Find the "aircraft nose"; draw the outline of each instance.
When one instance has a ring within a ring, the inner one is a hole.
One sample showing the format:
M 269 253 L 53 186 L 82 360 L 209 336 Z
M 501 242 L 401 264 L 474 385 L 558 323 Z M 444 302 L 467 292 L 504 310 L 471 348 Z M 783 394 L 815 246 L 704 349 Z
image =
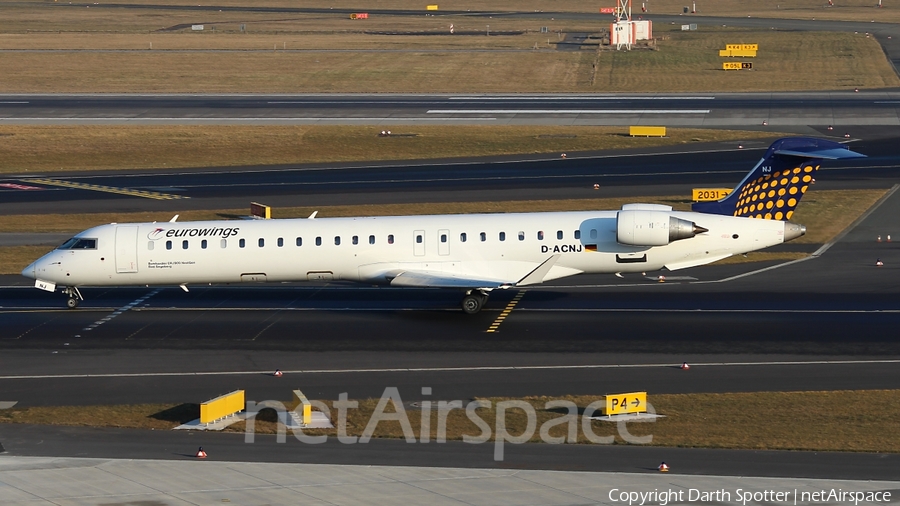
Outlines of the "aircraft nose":
M 22 270 L 21 275 L 28 278 L 35 279 L 36 279 L 35 270 L 35 266 L 36 262 L 32 262 L 34 263 L 29 264 L 26 268 Z

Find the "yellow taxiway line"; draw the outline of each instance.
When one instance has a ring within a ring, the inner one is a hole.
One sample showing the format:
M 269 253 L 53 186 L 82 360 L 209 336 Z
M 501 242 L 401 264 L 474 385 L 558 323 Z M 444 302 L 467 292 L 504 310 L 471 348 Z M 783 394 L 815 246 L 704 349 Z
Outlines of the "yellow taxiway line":
M 526 289 L 518 292 L 488 329 L 487 332 L 492 333 L 497 332 L 499 327 L 516 306 L 522 298 L 526 292 Z
M 20 180 L 28 183 L 69 188 L 103 192 L 132 196 L 160 200 L 188 199 L 189 197 L 180 195 L 132 189 L 88 184 L 48 178 L 31 178 Z

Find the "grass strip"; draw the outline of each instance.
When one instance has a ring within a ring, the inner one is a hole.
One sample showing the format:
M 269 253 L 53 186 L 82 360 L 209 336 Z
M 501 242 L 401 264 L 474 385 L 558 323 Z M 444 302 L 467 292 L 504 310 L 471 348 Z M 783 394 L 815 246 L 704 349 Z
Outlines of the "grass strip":
M 277 208 L 272 211 L 275 218 L 304 218 L 317 210 L 319 218 L 334 217 L 407 215 L 576 211 L 619 209 L 623 204 L 639 202 L 669 205 L 678 210 L 690 210 L 690 201 L 677 196 L 662 197 L 637 197 L 532 201 L 439 203 L 427 203 Z M 174 214 L 180 214 L 180 221 L 233 219 L 250 214 L 248 209 L 122 213 L 20 215 L 0 216 L 0 232 L 21 233 L 78 232 L 104 223 L 165 222 Z M 798 207 L 793 221 L 808 226 L 808 235 L 793 241 L 797 243 L 822 244 L 832 239 L 883 196 L 886 190 L 829 190 L 810 192 Z M 54 247 L 48 246 L 14 246 L 0 248 L 0 274 L 18 274 L 27 265 Z M 762 251 L 731 257 L 719 263 L 739 263 L 761 261 L 793 260 L 806 256 L 800 253 L 775 253 Z
M 158 0 L 128 0 L 116 2 L 116 6 L 131 6 L 126 8 L 67 6 L 65 2 L 54 3 L 43 0 L 21 0 L 4 7 L 10 20 L 3 29 L 12 33 L 39 30 L 81 30 L 98 29 L 111 32 L 156 29 L 176 24 L 205 22 L 221 31 L 228 25 L 250 20 L 281 24 L 282 30 L 313 29 L 317 27 L 297 21 L 305 18 L 301 12 L 265 12 L 220 10 L 200 5 L 194 0 L 167 0 L 164 7 Z M 704 16 L 761 17 L 784 19 L 814 19 L 819 20 L 900 22 L 900 11 L 890 8 L 876 8 L 877 2 L 870 0 L 843 0 L 832 6 L 820 0 L 794 0 L 777 4 L 749 2 L 742 0 L 718 0 L 696 3 L 697 12 L 683 18 L 704 25 Z M 488 10 L 484 2 L 476 0 L 455 0 L 452 5 L 441 5 L 436 17 L 440 20 L 448 16 L 448 11 L 466 12 L 463 18 L 490 19 L 492 25 L 507 17 L 498 14 L 516 12 L 530 13 L 547 12 L 548 18 L 557 13 L 587 13 L 595 24 L 604 24 L 611 18 L 598 18 L 596 8 L 579 0 L 556 0 L 550 6 L 544 0 L 493 0 Z M 355 0 L 311 1 L 300 4 L 291 0 L 259 0 L 252 4 L 253 8 L 289 8 L 335 9 L 335 14 L 314 14 L 320 23 L 337 18 L 350 27 L 368 26 L 379 19 L 381 10 L 409 10 L 411 15 L 427 19 L 425 5 L 418 0 L 381 0 L 365 9 Z M 643 3 L 650 14 L 683 15 L 684 0 L 654 0 Z M 352 21 L 342 11 L 371 12 L 367 21 Z M 218 0 L 214 6 L 248 7 L 247 0 Z M 474 15 L 487 10 L 499 15 L 488 18 Z M 381 16 L 393 21 L 404 16 Z M 252 32 L 254 26 L 251 22 L 246 28 Z M 199 7 L 194 12 L 183 7 Z M 572 16 L 563 16 L 561 20 L 571 20 Z M 637 5 L 633 14 L 640 15 Z M 134 7 L 148 6 L 145 10 Z
M 436 159 L 640 148 L 708 142 L 741 141 L 773 138 L 777 132 L 760 132 L 694 129 L 669 129 L 665 138 L 630 138 L 625 127 L 565 126 L 333 126 L 265 126 L 217 125 L 193 126 L 176 125 L 160 126 L 110 125 L 47 126 L 0 125 L 0 173 L 29 176 L 60 171 L 145 169 L 325 163 L 363 161 Z M 385 138 L 378 134 L 383 130 L 391 130 L 394 135 Z
M 420 48 L 411 41 L 400 41 L 389 50 L 374 50 L 364 44 L 341 51 L 239 51 L 203 53 L 203 72 L 197 72 L 198 53 L 150 50 L 100 51 L 19 51 L 2 53 L 7 66 L 21 71 L 0 74 L 0 91 L 7 93 L 82 93 L 97 92 L 140 93 L 381 93 L 457 93 L 714 92 L 723 91 L 740 92 L 821 90 L 896 87 L 900 82 L 877 41 L 862 34 L 845 33 L 760 31 L 751 34 L 730 31 L 672 32 L 667 39 L 658 42 L 656 51 L 576 51 L 530 50 L 538 43 L 534 34 L 496 38 L 503 50 L 519 45 L 522 52 L 492 51 L 488 48 L 441 50 L 432 38 L 429 49 Z M 761 46 L 751 71 L 724 71 L 718 50 L 737 40 L 751 40 Z
M 776 450 L 900 452 L 900 437 L 895 421 L 900 415 L 900 390 L 864 390 L 856 391 L 782 392 L 699 394 L 650 394 L 648 400 L 658 413 L 667 416 L 653 423 L 628 423 L 628 431 L 635 436 L 652 436 L 652 446 Z M 197 404 L 143 404 L 145 405 L 14 408 L 0 411 L 0 422 L 101 427 L 122 427 L 148 429 L 169 429 L 200 416 Z M 528 397 L 521 399 L 535 408 L 538 429 L 548 421 L 565 415 L 567 410 L 545 409 L 549 400 L 565 400 L 575 404 L 580 412 L 601 396 L 565 396 L 561 397 Z M 476 436 L 482 431 L 460 408 L 446 412 L 446 436 L 448 440 L 459 440 L 463 435 Z M 357 409 L 348 410 L 347 431 L 349 435 L 361 435 L 368 425 L 378 403 L 378 399 L 361 399 Z M 505 422 L 510 434 L 519 435 L 525 432 L 528 418 L 520 408 L 506 411 Z M 278 429 L 274 409 L 260 412 L 254 430 L 262 435 L 276 433 Z M 376 424 L 373 438 L 401 438 L 405 435 L 399 422 L 387 421 Z M 487 398 L 492 407 L 478 409 L 475 413 L 491 427 L 496 427 L 498 402 L 512 400 L 508 398 Z M 590 428 L 598 436 L 615 436 L 615 444 L 625 444 L 614 423 L 593 421 Z M 406 406 L 407 415 L 416 438 L 421 438 L 422 412 Z M 438 412 L 433 408 L 430 420 L 431 440 L 438 436 Z M 563 424 L 550 428 L 549 436 L 564 436 L 568 427 Z M 587 443 L 579 416 L 575 443 Z M 309 434 L 336 435 L 336 430 L 310 430 Z M 331 401 L 324 401 L 331 411 L 330 418 L 337 421 L 337 413 Z M 242 422 L 226 430 L 242 432 L 245 428 Z M 537 429 L 530 441 L 538 443 L 541 439 Z M 386 413 L 397 412 L 390 402 Z

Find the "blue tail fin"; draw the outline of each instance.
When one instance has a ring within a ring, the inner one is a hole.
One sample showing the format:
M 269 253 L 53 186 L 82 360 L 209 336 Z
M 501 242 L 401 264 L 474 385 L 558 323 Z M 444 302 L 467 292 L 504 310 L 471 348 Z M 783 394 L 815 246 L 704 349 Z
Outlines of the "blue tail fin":
M 761 160 L 736 188 L 726 198 L 713 202 L 698 202 L 693 204 L 692 210 L 696 212 L 779 220 L 789 220 L 819 167 L 819 162 L 824 159 L 858 158 L 866 156 L 850 150 L 840 143 L 822 139 L 797 137 L 779 139 L 771 145 Z

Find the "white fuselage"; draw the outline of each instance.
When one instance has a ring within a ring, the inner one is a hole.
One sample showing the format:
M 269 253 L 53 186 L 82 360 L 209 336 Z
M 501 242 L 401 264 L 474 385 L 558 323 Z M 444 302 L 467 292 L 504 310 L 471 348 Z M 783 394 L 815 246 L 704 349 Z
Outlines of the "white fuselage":
M 559 255 L 538 282 L 583 273 L 645 272 L 666 267 L 672 270 L 709 263 L 731 255 L 757 250 L 784 242 L 785 222 L 673 211 L 669 215 L 695 223 L 709 231 L 661 246 L 643 247 L 618 244 L 616 232 L 617 211 L 574 212 L 263 220 L 122 224 L 108 224 L 86 230 L 75 237 L 97 239 L 93 249 L 56 249 L 23 270 L 23 275 L 65 286 L 96 285 L 156 285 L 323 280 L 346 280 L 369 283 L 389 283 L 399 273 L 408 272 L 464 279 L 493 280 L 513 286 L 553 255 Z

